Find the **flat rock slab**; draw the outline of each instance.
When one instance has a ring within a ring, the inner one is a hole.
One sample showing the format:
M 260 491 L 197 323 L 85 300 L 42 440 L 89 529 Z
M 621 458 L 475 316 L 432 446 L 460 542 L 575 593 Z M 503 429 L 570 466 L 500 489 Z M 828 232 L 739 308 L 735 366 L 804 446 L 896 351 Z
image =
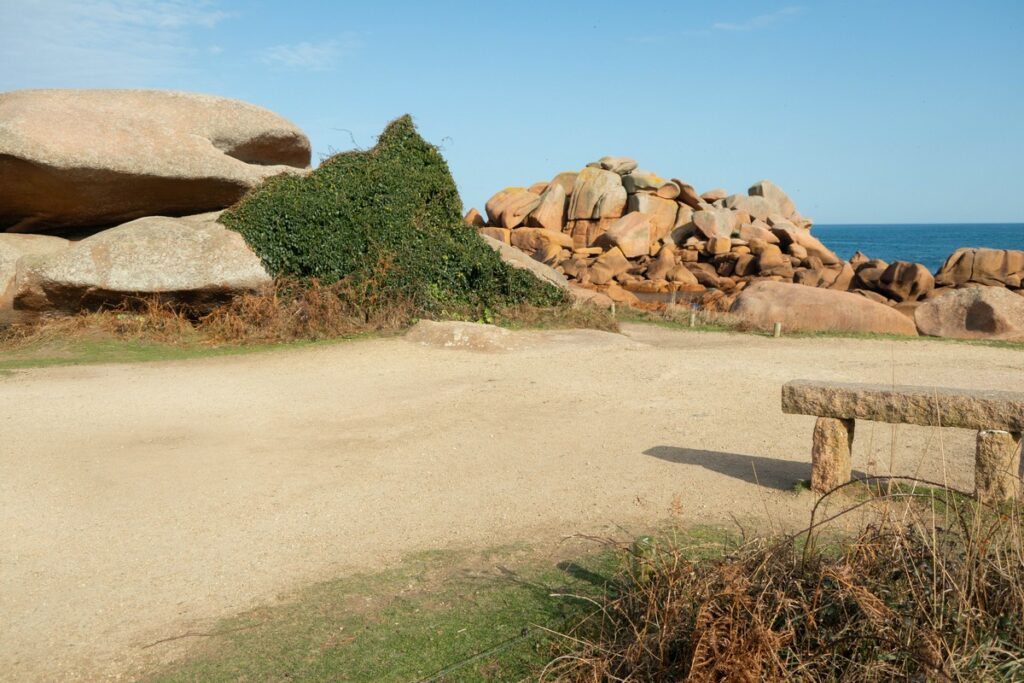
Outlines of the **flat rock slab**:
M 881 422 L 962 428 L 976 430 L 1002 430 L 1015 433 L 1024 432 L 1024 393 L 920 386 L 899 386 L 795 380 L 785 384 L 782 389 L 782 409 L 784 413 L 810 415 L 840 419 L 862 419 Z

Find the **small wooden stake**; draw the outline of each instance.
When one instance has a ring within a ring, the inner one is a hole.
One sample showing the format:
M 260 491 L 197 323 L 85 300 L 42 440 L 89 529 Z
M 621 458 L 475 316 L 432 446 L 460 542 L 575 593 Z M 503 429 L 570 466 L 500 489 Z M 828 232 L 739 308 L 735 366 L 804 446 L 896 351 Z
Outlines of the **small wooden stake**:
M 782 331 L 782 325 L 780 322 L 774 323 L 773 337 L 777 338 L 781 337 Z
M 696 312 L 692 311 L 691 310 L 689 317 L 689 327 L 695 327 L 696 325 Z
M 613 301 L 611 305 L 610 312 L 611 310 L 611 316 L 614 317 L 616 316 L 616 303 Z

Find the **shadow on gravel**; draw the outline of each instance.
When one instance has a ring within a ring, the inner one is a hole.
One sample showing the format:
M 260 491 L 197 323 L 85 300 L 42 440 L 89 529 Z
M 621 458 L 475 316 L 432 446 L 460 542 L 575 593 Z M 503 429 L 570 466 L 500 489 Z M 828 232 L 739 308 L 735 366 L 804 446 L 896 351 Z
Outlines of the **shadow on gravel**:
M 644 451 L 644 454 L 666 461 L 681 464 L 701 466 L 712 471 L 745 481 L 780 490 L 791 491 L 797 482 L 809 480 L 811 472 L 810 456 L 808 452 L 808 462 L 799 462 L 733 453 L 708 451 L 666 446 L 657 446 Z M 860 472 L 854 472 L 854 477 L 861 476 Z

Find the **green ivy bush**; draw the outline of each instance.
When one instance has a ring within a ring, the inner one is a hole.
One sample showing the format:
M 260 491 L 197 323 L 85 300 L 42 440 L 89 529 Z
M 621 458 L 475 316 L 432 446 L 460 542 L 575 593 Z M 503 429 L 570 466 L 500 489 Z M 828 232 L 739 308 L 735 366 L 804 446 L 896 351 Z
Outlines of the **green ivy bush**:
M 462 206 L 454 180 L 441 153 L 419 135 L 408 114 L 388 124 L 372 150 L 336 154 L 307 176 L 279 175 L 268 180 L 223 214 L 221 222 L 242 234 L 272 274 L 317 280 L 326 285 L 344 280 L 353 286 L 348 291 L 373 291 L 375 300 L 401 301 L 420 313 L 480 316 L 492 309 L 519 304 L 549 306 L 565 302 L 565 294 L 559 289 L 507 264 L 461 219 Z

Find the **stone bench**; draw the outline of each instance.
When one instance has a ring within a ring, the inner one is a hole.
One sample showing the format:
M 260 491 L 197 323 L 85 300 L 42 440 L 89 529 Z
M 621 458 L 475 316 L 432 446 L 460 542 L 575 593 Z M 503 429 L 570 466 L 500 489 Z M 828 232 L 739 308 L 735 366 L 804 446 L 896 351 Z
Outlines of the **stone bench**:
M 1019 497 L 1021 490 L 1021 481 L 1018 475 L 1021 456 L 1021 434 L 1024 430 L 1024 393 L 913 386 L 897 386 L 793 380 L 782 387 L 782 409 L 784 413 L 817 416 L 813 435 L 811 488 L 819 492 L 825 492 L 851 480 L 851 453 L 856 419 L 881 422 L 970 429 L 978 431 L 975 468 L 975 493 L 980 501 L 997 501 Z

